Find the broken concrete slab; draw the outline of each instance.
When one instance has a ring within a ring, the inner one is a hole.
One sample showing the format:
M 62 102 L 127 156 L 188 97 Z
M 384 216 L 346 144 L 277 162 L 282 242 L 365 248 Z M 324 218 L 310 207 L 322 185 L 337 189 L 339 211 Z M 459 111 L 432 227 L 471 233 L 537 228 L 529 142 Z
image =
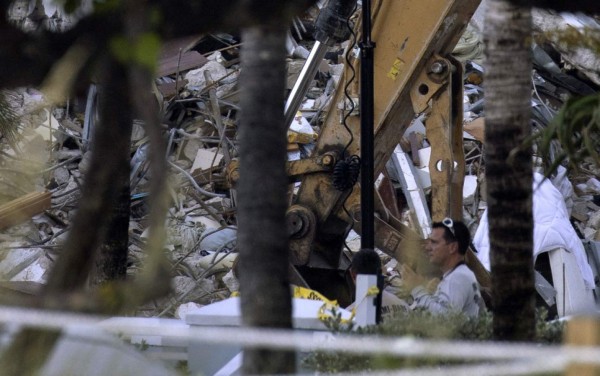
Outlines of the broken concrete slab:
M 62 186 L 60 185 L 67 184 L 70 178 L 70 174 L 69 170 L 65 167 L 60 167 L 55 169 L 54 170 L 52 174 L 52 175 L 57 185 Z
M 227 69 L 223 65 L 216 61 L 208 61 L 205 65 L 198 69 L 191 70 L 185 74 L 185 79 L 189 82 L 186 86 L 187 89 L 193 91 L 200 91 L 206 87 L 206 81 L 204 72 L 206 71 L 210 72 L 213 80 L 217 81 L 224 78 L 228 74 Z
M 204 184 L 210 181 L 210 173 L 219 169 L 219 166 L 224 157 L 215 147 L 211 149 L 199 149 L 196 154 L 190 172 L 199 184 Z
M 222 279 L 223 282 L 231 293 L 238 292 L 239 290 L 239 280 L 236 278 L 232 269 L 223 276 Z
M 1 260 L 0 263 L 0 280 L 10 280 L 32 264 L 35 261 L 43 255 L 43 250 L 39 248 L 18 248 L 6 250 L 0 253 Z
M 558 13 L 548 10 L 534 8 L 532 15 L 533 25 L 534 29 L 544 34 L 558 51 L 563 59 L 575 67 L 597 85 L 600 85 L 600 59 L 595 51 L 586 47 L 580 43 L 567 43 L 563 39 L 561 42 L 561 33 L 571 33 L 571 41 L 575 38 L 573 35 L 579 33 L 582 39 L 584 36 L 583 29 L 586 27 L 596 31 L 600 30 L 600 23 L 592 18 L 584 15 L 576 15 L 569 13 Z
M 15 282 L 25 282 L 25 281 L 38 283 L 41 284 L 45 284 L 47 280 L 48 273 L 52 267 L 53 263 L 46 255 L 39 256 L 34 262 L 30 264 L 9 280 Z
M 175 312 L 174 317 L 179 319 L 185 321 L 186 315 L 191 312 L 193 312 L 203 307 L 204 305 L 192 302 L 190 302 L 179 305 Z
M 468 133 L 476 139 L 481 142 L 485 142 L 485 120 L 482 116 L 469 122 L 465 123 L 463 127 L 464 131 Z
M 237 259 L 238 255 L 237 253 L 230 253 L 212 254 L 212 253 L 207 256 L 204 256 L 198 259 L 198 267 L 205 269 L 210 269 L 215 271 L 230 270 L 232 269 L 236 259 Z
M 589 218 L 587 222 L 587 226 L 592 228 L 595 230 L 596 230 L 600 229 L 600 212 L 594 212 L 589 215 Z
M 180 301 L 202 303 L 204 304 L 209 303 L 214 299 L 213 294 L 217 291 L 217 286 L 213 278 L 205 278 L 198 280 L 194 280 L 193 278 L 186 276 L 177 276 L 172 279 L 172 285 L 175 297 L 179 299 Z
M 477 192 L 478 184 L 478 180 L 477 176 L 471 175 L 466 175 L 464 179 L 463 190 L 463 204 L 468 205 L 473 204 Z

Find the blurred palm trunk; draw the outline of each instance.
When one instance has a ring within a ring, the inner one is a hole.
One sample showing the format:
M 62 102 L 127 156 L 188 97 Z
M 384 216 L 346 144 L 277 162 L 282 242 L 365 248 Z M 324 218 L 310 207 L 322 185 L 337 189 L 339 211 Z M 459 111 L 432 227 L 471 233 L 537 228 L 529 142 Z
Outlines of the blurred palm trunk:
M 535 332 L 535 297 L 533 267 L 532 169 L 532 152 L 530 148 L 515 149 L 531 134 L 531 72 L 532 68 L 531 47 L 531 8 L 518 7 L 505 0 L 490 0 L 487 8 L 484 36 L 486 49 L 485 102 L 485 128 L 486 136 L 485 149 L 487 189 L 493 305 L 493 325 L 494 337 L 499 340 L 528 341 L 533 340 Z

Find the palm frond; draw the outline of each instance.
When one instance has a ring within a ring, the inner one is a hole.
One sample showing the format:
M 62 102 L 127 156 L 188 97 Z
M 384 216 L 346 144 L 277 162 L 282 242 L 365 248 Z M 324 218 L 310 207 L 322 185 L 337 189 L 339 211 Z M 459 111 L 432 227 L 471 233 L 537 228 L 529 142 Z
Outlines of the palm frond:
M 577 171 L 584 160 L 591 158 L 600 167 L 600 93 L 587 96 L 569 99 L 548 127 L 533 135 L 533 141 L 538 145 L 538 153 L 545 159 L 546 169 L 546 176 L 551 176 L 562 161 L 567 160 L 570 167 Z M 559 142 L 561 149 L 553 161 L 549 157 L 553 140 Z

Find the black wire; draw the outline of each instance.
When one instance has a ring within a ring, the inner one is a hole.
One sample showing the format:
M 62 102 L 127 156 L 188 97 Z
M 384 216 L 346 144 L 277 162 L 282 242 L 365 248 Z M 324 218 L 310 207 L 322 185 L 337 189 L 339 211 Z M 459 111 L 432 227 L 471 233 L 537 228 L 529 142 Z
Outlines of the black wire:
M 355 109 L 354 102 L 349 93 L 349 88 L 356 77 L 356 72 L 350 59 L 350 55 L 356 45 L 356 34 L 350 24 L 350 19 L 357 9 L 357 2 L 352 11 L 346 20 L 346 26 L 351 34 L 350 42 L 345 55 L 346 64 L 351 73 L 344 86 L 344 96 L 351 108 L 347 111 L 345 103 L 343 107 L 344 114 L 342 124 L 350 136 L 350 139 L 342 151 L 341 160 L 335 164 L 333 174 L 333 185 L 337 190 L 344 191 L 351 188 L 358 180 L 360 172 L 360 157 L 357 155 L 346 156 L 348 148 L 354 141 L 353 133 L 347 124 L 347 120 Z
M 345 55 L 345 59 L 347 66 L 350 70 L 352 74 L 348 79 L 344 87 L 344 95 L 350 104 L 350 111 L 345 112 L 343 119 L 343 125 L 347 131 L 350 135 L 350 139 L 349 141 L 343 150 L 342 156 L 345 155 L 347 150 L 354 140 L 353 134 L 348 125 L 347 124 L 347 119 L 355 109 L 354 102 L 351 97 L 348 89 L 355 79 L 356 77 L 356 72 L 354 68 L 350 59 L 350 55 L 356 45 L 357 36 L 350 24 L 350 20 L 352 16 L 357 10 L 358 2 L 356 2 L 354 8 L 346 20 L 346 25 L 351 35 L 350 39 L 350 43 L 348 47 Z M 346 106 L 344 103 L 343 111 L 346 111 Z
M 334 167 L 333 174 L 333 186 L 340 191 L 345 191 L 353 187 L 358 180 L 360 172 L 361 166 L 360 161 L 360 157 L 356 155 L 352 155 L 342 160 L 338 161 Z

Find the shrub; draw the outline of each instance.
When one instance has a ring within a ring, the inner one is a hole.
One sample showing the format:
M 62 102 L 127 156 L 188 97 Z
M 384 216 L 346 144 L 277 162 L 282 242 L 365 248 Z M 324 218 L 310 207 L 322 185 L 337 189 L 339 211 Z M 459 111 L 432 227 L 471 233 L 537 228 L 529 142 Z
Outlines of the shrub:
M 396 316 L 379 325 L 366 327 L 353 331 L 349 328 L 344 331 L 340 330 L 340 325 L 328 323 L 335 333 L 343 332 L 348 335 L 372 335 L 386 337 L 410 336 L 425 339 L 483 341 L 492 340 L 492 314 L 487 312 L 476 318 L 470 318 L 460 313 L 437 316 L 425 311 L 414 311 Z M 303 366 L 311 370 L 326 373 L 335 373 L 353 371 L 365 371 L 373 369 L 384 369 L 409 367 L 429 365 L 443 365 L 456 364 L 460 362 L 430 358 L 426 359 L 408 358 L 400 358 L 387 355 L 375 356 L 350 354 L 321 351 L 315 351 L 307 355 L 303 360 Z M 535 341 L 541 343 L 560 343 L 562 339 L 563 323 L 558 321 L 547 321 L 547 311 L 539 309 L 536 316 L 536 336 Z

